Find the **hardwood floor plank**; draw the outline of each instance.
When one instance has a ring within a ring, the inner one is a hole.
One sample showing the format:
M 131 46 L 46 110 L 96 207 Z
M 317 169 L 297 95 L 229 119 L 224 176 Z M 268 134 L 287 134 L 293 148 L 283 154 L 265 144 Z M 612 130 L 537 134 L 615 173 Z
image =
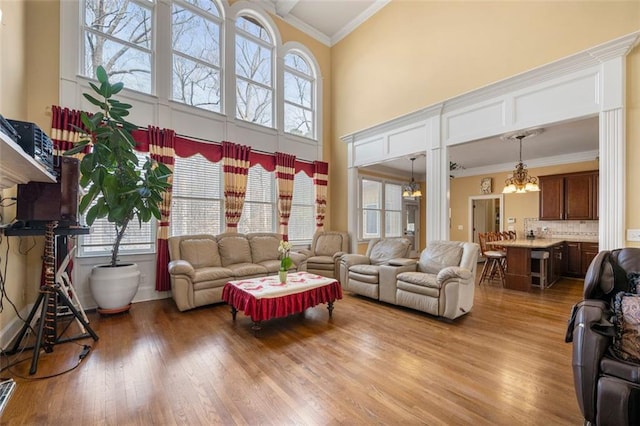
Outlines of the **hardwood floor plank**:
M 476 286 L 474 311 L 452 323 L 417 312 L 349 294 L 336 303 L 332 320 L 323 304 L 301 314 L 265 322 L 257 338 L 251 332 L 251 320 L 240 313 L 233 323 L 228 305 L 220 304 L 180 313 L 171 299 L 135 304 L 129 314 L 106 317 L 90 314 L 91 325 L 101 339 L 55 345 L 52 353 L 41 353 L 36 378 L 69 369 L 76 364 L 83 344 L 92 345 L 92 350 L 74 371 L 44 380 L 34 380 L 28 373 L 31 351 L 19 355 L 29 360 L 2 372 L 17 379 L 17 387 L 2 416 L 0 424 L 51 424 L 146 425 L 218 424 L 222 425 L 347 424 L 518 425 L 534 424 L 577 425 L 582 423 L 573 388 L 570 346 L 563 341 L 571 305 L 580 299 L 582 282 L 563 279 L 547 290 L 523 293 L 489 285 Z M 2 360 L 3 366 L 18 356 Z

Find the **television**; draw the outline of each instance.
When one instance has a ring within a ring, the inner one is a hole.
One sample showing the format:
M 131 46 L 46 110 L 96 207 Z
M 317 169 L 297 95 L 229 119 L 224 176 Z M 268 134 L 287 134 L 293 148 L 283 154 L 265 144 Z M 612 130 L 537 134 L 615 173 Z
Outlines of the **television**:
M 79 160 L 71 157 L 55 156 L 54 161 L 54 167 L 58 177 L 56 183 L 33 182 L 18 185 L 17 196 L 16 221 L 28 228 L 43 228 L 47 222 L 58 221 L 58 227 L 78 226 L 79 168 Z

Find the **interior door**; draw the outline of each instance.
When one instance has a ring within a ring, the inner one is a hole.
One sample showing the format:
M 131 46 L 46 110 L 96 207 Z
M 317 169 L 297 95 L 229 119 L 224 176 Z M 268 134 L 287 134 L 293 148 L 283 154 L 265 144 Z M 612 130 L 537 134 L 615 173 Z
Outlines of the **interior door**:
M 404 221 L 403 219 L 404 226 L 403 230 L 404 236 L 412 241 L 410 256 L 413 257 L 417 257 L 420 245 L 419 235 L 420 237 L 420 206 L 417 201 L 405 200 L 404 203 Z

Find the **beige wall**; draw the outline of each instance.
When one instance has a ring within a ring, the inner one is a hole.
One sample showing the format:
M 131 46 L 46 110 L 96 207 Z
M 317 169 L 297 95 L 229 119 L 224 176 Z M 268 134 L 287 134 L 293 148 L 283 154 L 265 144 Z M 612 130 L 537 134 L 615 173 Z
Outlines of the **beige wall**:
M 337 228 L 347 228 L 347 196 L 342 187 L 336 187 L 334 183 L 346 181 L 346 146 L 338 137 L 351 133 L 559 59 L 640 29 L 640 2 L 445 2 L 393 1 L 332 49 L 332 64 L 333 86 L 331 180 L 334 184 L 330 193 L 332 217 Z M 631 143 L 640 136 L 640 58 L 640 48 L 636 48 L 628 58 L 628 104 L 627 127 L 628 153 L 637 161 L 640 151 Z M 640 205 L 640 196 L 629 190 L 628 226 L 640 227 L 640 216 L 631 214 Z M 628 170 L 627 188 L 633 188 L 640 177 L 638 167 Z M 452 204 L 458 195 L 452 190 L 451 194 Z
M 451 193 L 456 195 L 451 197 L 451 223 L 450 236 L 451 240 L 468 241 L 469 206 L 469 197 L 481 195 L 480 190 L 480 182 L 482 178 L 489 177 L 493 178 L 492 194 L 500 194 L 504 186 L 504 182 L 509 173 L 502 172 L 494 174 L 484 174 L 480 176 L 456 177 L 450 181 Z M 524 218 L 537 218 L 539 214 L 539 192 L 521 194 L 504 194 L 504 226 L 506 231 L 507 225 L 506 218 L 512 217 L 516 219 L 514 226 L 518 235 L 524 235 Z M 531 175 L 540 176 L 591 170 L 598 170 L 598 161 L 592 161 L 556 166 L 534 168 L 528 169 Z M 463 228 L 459 231 L 460 224 Z

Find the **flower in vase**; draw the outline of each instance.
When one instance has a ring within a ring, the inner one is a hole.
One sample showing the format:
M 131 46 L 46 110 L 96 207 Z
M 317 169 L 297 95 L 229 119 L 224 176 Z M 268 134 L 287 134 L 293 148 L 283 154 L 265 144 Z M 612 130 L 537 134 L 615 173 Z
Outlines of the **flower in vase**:
M 290 251 L 292 247 L 291 243 L 287 241 L 281 240 L 279 245 L 278 250 L 281 254 L 281 258 L 280 271 L 286 271 L 292 267 L 293 263 L 290 257 Z

